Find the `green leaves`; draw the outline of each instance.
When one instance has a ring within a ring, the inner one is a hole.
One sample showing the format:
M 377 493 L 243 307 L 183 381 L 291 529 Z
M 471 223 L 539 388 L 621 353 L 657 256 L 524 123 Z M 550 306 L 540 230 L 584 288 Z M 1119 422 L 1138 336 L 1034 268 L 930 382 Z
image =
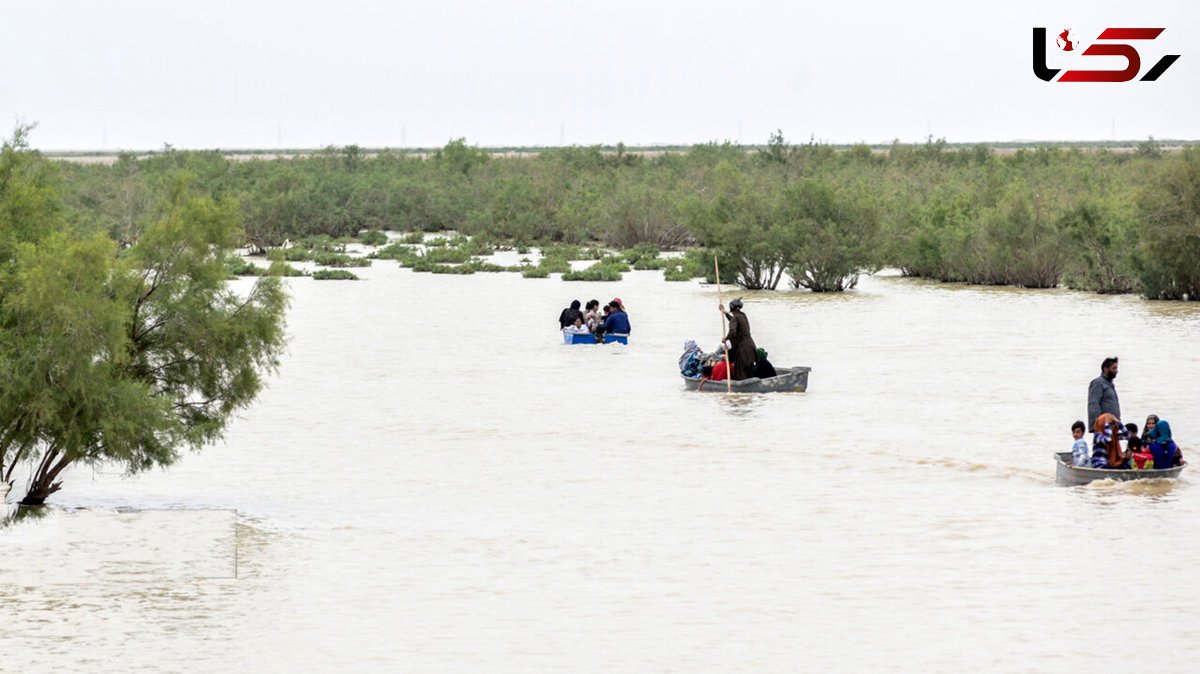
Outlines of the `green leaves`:
M 187 174 L 179 174 L 132 248 L 119 255 L 116 243 L 103 233 L 81 238 L 55 227 L 55 192 L 49 185 L 14 181 L 21 189 L 0 190 L 0 212 L 22 214 L 0 222 L 0 239 L 6 244 L 0 299 L 0 410 L 0 468 L 8 479 L 19 462 L 33 467 L 24 503 L 38 504 L 61 486 L 56 477 L 70 464 L 78 460 L 116 462 L 132 472 L 173 462 L 183 447 L 197 448 L 219 436 L 233 412 L 248 405 L 263 385 L 262 375 L 276 367 L 284 341 L 284 313 L 288 304 L 278 278 L 261 278 L 245 296 L 238 296 L 227 287 L 226 252 L 241 240 L 239 203 L 197 194 Z M 44 175 L 37 156 L 6 144 L 8 175 Z

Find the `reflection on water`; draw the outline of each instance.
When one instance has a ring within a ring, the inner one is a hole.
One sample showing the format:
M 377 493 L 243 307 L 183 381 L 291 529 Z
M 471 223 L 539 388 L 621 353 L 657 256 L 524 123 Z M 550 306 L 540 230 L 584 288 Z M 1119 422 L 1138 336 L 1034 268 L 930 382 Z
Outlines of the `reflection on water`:
M 1086 387 L 1106 355 L 1119 354 L 1121 408 L 1139 421 L 1152 411 L 1169 420 L 1185 445 L 1200 429 L 1193 389 L 1200 375 L 1197 308 L 1078 293 L 944 285 L 894 276 L 868 277 L 849 295 L 741 292 L 756 341 L 778 367 L 813 366 L 809 393 L 737 395 L 685 392 L 675 364 L 685 339 L 714 350 L 721 333 L 716 287 L 662 282 L 660 272 L 631 272 L 618 284 L 523 279 L 514 274 L 461 276 L 418 274 L 379 262 L 357 284 L 291 279 L 290 347 L 278 377 L 220 445 L 187 457 L 173 470 L 127 477 L 83 470 L 70 473 L 50 515 L 0 529 L 0 602 L 21 618 L 0 627 L 0 649 L 23 668 L 56 671 L 457 671 L 964 671 L 986 663 L 1003 670 L 1187 671 L 1200 657 L 1200 537 L 1176 534 L 1200 525 L 1200 501 L 1188 471 L 1177 481 L 1057 486 L 1051 452 L 1070 448 L 1070 423 L 1084 414 Z M 629 346 L 563 346 L 554 319 L 571 300 L 618 297 L 629 307 L 633 331 Z M 1095 648 L 1095 625 L 1156 625 L 1155 639 L 1171 648 Z M 1138 578 L 1091 593 L 1097 568 L 1134 571 L 1150 564 L 1171 591 L 1143 592 Z M 1090 330 L 1125 315 L 1128 330 Z

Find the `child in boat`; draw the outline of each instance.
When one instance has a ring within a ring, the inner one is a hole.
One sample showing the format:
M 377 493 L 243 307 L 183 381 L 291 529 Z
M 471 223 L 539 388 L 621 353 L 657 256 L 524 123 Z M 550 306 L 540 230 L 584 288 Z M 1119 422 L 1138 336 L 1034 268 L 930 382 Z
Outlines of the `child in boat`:
M 1131 423 L 1124 425 L 1129 435 L 1127 442 L 1127 451 L 1131 459 L 1131 467 L 1138 470 L 1148 469 L 1154 467 L 1153 459 L 1152 455 L 1145 451 L 1142 438 L 1138 437 L 1138 428 L 1136 424 Z
M 583 325 L 583 319 L 580 317 L 576 317 L 573 324 L 562 329 L 564 332 L 572 334 L 589 334 L 589 330 Z
M 1138 428 L 1136 424 L 1132 423 L 1126 423 L 1125 427 L 1128 434 L 1127 449 L 1131 452 L 1142 452 L 1143 441 L 1138 435 Z
M 1085 428 L 1083 421 L 1079 420 L 1072 424 L 1071 429 L 1074 440 L 1071 451 L 1072 455 L 1072 463 L 1076 466 L 1088 466 L 1090 462 L 1090 456 L 1091 452 L 1087 442 L 1084 438 Z

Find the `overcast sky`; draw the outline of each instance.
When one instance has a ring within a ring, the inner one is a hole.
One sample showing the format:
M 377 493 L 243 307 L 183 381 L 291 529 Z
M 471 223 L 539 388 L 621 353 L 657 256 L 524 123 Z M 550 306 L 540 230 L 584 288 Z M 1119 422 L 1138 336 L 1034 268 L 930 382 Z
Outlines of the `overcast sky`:
M 1200 3 L 1153 0 L 1068 2 L 776 2 L 505 0 L 501 2 L 344 0 L 325 2 L 242 0 L 198 2 L 8 1 L 0 31 L 0 132 L 7 138 L 18 121 L 37 123 L 31 144 L 42 149 L 259 148 L 358 144 L 369 147 L 439 146 L 458 136 L 480 146 L 696 143 L 711 141 L 763 143 L 776 128 L 793 142 L 920 142 L 930 135 L 953 142 L 1029 140 L 1200 139 Z M 1053 68 L 1123 69 L 1124 58 L 1062 52 L 1052 37 L 1067 27 L 1086 45 L 1105 27 L 1166 27 L 1159 39 L 1136 42 L 1144 73 L 1165 53 L 1182 56 L 1156 83 L 1046 83 L 1033 76 L 1031 46 L 1034 26 L 1045 26 L 1051 35 L 1046 64 Z

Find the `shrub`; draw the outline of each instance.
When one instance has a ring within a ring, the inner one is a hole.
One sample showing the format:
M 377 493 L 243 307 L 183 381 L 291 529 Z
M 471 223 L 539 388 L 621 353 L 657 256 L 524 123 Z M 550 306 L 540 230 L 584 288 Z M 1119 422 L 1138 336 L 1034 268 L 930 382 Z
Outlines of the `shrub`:
M 388 237 L 383 231 L 377 230 L 372 230 L 366 232 L 360 236 L 360 241 L 363 245 L 378 246 L 386 244 L 388 241 Z
M 417 257 L 417 251 L 413 247 L 399 243 L 392 243 L 371 253 L 368 257 L 374 259 L 390 259 L 402 261 Z
M 317 265 L 341 268 L 344 267 L 363 267 L 371 265 L 370 259 L 358 257 L 352 257 L 348 255 L 334 253 L 322 252 L 314 255 L 313 260 Z
M 432 266 L 431 272 L 435 274 L 444 274 L 467 275 L 475 273 L 475 269 L 471 264 L 451 265 L 438 264 Z
M 427 261 L 433 263 L 463 263 L 468 261 L 471 257 L 469 253 L 459 248 L 431 248 L 426 251 L 424 256 Z
M 290 262 L 303 261 L 311 261 L 315 255 L 310 249 L 296 247 L 283 249 L 283 259 Z M 269 253 L 267 259 L 275 261 Z
M 239 256 L 231 255 L 226 257 L 225 262 L 231 277 L 244 276 L 260 276 L 265 275 L 266 269 L 255 264 Z
M 285 262 L 273 262 L 266 271 L 268 276 L 279 276 L 288 277 L 307 276 L 307 273 L 290 265 Z
M 618 281 L 622 279 L 622 274 L 620 269 L 615 265 L 597 263 L 586 269 L 579 271 L 568 271 L 562 275 L 562 280 L 567 281 L 598 281 L 605 282 Z
M 353 273 L 343 269 L 321 269 L 313 272 L 312 277 L 315 280 L 359 280 L 359 278 Z
M 664 269 L 664 280 L 670 282 L 676 282 L 689 281 L 696 277 L 688 271 L 681 265 L 669 266 Z M 698 275 L 703 277 L 703 274 Z

